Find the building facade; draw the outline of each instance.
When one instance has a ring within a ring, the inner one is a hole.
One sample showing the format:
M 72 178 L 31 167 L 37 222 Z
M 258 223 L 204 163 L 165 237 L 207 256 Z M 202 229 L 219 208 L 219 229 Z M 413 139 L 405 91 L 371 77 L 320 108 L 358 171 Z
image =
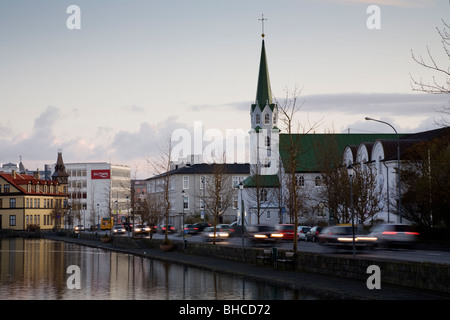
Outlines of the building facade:
M 66 182 L 64 166 L 61 153 L 58 153 L 57 169 L 52 180 L 42 179 L 38 171 L 33 175 L 19 173 L 13 170 L 11 173 L 0 173 L 0 229 L 25 230 L 36 229 L 45 230 L 58 229 L 62 227 L 63 222 L 63 218 L 66 214 L 68 209 L 68 187 Z
M 86 228 L 90 228 L 100 223 L 102 218 L 107 218 L 111 216 L 117 219 L 124 219 L 128 216 L 130 211 L 131 171 L 129 166 L 119 165 L 103 162 L 94 162 L 90 163 L 66 163 L 65 166 L 68 176 L 68 205 L 69 211 L 64 225 L 69 228 L 75 225 L 82 225 Z M 52 171 L 55 165 L 50 165 Z
M 146 188 L 139 184 L 141 194 L 135 196 L 143 198 L 142 190 L 146 189 L 148 197 L 154 196 L 159 194 L 162 198 L 164 191 L 165 181 L 169 181 L 168 188 L 168 192 L 170 201 L 169 224 L 171 224 L 180 230 L 184 214 L 185 221 L 190 221 L 194 222 L 204 221 L 213 222 L 214 209 L 218 214 L 218 223 L 230 223 L 236 220 L 238 204 L 238 184 L 244 180 L 250 174 L 250 168 L 249 164 L 210 164 L 203 163 L 180 166 L 166 173 L 152 177 L 146 180 Z M 216 199 L 218 204 L 215 209 L 213 205 Z M 217 186 L 216 182 L 220 182 L 220 191 Z M 161 217 L 160 223 L 163 223 L 164 217 Z

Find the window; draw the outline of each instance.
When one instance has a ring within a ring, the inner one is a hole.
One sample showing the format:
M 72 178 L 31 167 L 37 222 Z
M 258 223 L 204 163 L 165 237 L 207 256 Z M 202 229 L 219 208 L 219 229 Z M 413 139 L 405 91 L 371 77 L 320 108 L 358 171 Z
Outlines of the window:
M 189 189 L 189 176 L 183 176 L 183 189 Z
M 189 197 L 185 197 L 187 196 L 183 197 L 183 209 L 189 209 Z
M 12 208 L 16 208 L 16 199 L 14 198 L 10 198 L 10 206 L 8 207 Z
M 6 184 L 4 186 L 4 193 L 9 193 L 10 191 L 10 185 Z
M 264 122 L 266 125 L 270 124 L 270 116 L 267 112 L 264 117 Z
M 297 185 L 303 187 L 305 184 L 304 176 L 300 176 L 296 178 L 297 180 Z
M 16 226 L 16 215 L 10 215 L 9 224 L 11 226 Z
M 238 198 L 237 196 L 233 196 L 233 209 L 237 209 L 238 207 Z
M 265 201 L 263 202 L 267 201 L 267 199 L 268 193 L 266 189 L 262 189 L 261 192 L 261 201 Z
M 320 176 L 316 176 L 315 179 L 315 186 L 317 187 L 321 185 L 321 180 Z
M 239 181 L 239 177 L 235 176 L 234 176 L 232 178 L 232 188 L 234 188 L 238 187 Z
M 205 183 L 206 179 L 205 181 L 205 176 L 201 176 L 200 179 L 200 188 L 202 191 L 205 187 Z
M 269 150 L 271 145 L 271 140 L 269 136 L 267 136 L 266 139 L 265 144 L 267 148 L 268 146 Z
M 261 115 L 257 114 L 255 116 L 255 122 L 258 126 L 259 125 L 261 121 L 260 116 Z
M 205 208 L 204 204 L 204 200 L 202 199 L 200 199 L 200 210 L 204 210 Z

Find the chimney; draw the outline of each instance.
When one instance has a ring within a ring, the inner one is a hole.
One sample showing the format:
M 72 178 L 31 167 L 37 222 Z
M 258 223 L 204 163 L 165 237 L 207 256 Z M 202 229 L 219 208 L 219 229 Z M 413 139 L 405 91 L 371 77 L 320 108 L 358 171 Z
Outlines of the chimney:
M 37 169 L 34 173 L 34 178 L 38 180 L 40 179 L 39 169 Z
M 15 170 L 12 170 L 12 174 L 11 174 L 14 180 L 15 178 L 16 180 L 16 174 Z

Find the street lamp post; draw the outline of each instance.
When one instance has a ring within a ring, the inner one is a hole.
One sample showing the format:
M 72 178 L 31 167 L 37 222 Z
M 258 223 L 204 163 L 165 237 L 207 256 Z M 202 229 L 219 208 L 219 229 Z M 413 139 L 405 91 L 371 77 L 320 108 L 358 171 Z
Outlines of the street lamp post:
M 347 170 L 350 182 L 350 194 L 351 208 L 350 206 L 351 211 L 352 229 L 352 236 L 353 254 L 353 259 L 357 258 L 356 257 L 355 237 L 354 218 L 353 199 L 353 190 L 352 192 L 353 184 L 353 167 L 351 163 L 349 166 L 348 164 Z
M 182 205 L 183 208 L 182 213 L 182 227 L 181 227 L 183 235 L 183 240 L 184 250 L 186 250 L 187 246 L 185 235 L 185 231 L 184 227 L 185 223 L 185 192 L 186 191 L 182 190 L 182 200 L 183 198 Z
M 400 155 L 400 147 L 399 136 L 397 130 L 390 124 L 384 121 L 379 120 L 368 117 L 365 117 L 365 120 L 378 122 L 381 123 L 385 124 L 389 126 L 393 129 L 397 136 L 397 161 L 398 173 L 397 177 L 398 179 L 397 183 L 398 187 L 398 206 L 399 222 L 402 223 L 401 193 L 401 181 L 400 176 L 401 172 Z
M 241 201 L 241 233 L 242 247 L 244 247 L 244 207 L 243 194 L 243 190 L 244 184 L 243 186 L 242 180 L 239 184 L 240 195 Z

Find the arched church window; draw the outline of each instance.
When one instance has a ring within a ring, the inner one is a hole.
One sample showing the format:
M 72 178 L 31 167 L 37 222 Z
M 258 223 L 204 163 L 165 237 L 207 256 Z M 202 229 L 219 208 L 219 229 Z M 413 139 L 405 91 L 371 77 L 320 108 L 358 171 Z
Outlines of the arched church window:
M 315 179 L 315 186 L 317 187 L 321 185 L 321 180 L 320 176 L 316 176 Z
M 266 146 L 266 147 L 270 148 L 271 144 L 271 140 L 269 136 L 267 136 L 266 139 L 266 144 L 265 142 Z
M 255 117 L 255 121 L 257 125 L 259 125 L 261 121 L 260 119 L 260 115 L 258 114 L 256 114 Z
M 264 120 L 266 125 L 270 124 L 270 116 L 267 112 L 264 117 Z
M 268 193 L 266 189 L 261 189 L 261 201 L 267 201 L 268 195 Z

